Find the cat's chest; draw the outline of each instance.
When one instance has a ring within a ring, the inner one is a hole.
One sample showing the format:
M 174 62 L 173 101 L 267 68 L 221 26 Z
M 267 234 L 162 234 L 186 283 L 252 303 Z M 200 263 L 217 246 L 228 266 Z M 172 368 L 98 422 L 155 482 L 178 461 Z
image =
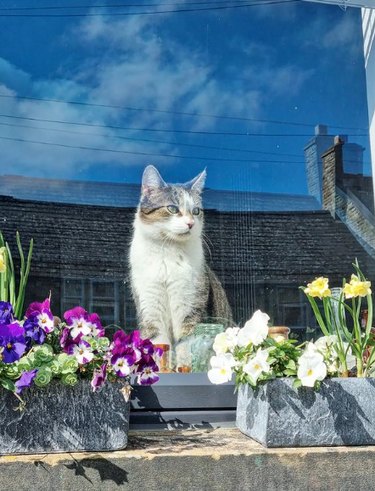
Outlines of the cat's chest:
M 135 266 L 137 276 L 142 277 L 149 282 L 162 284 L 166 287 L 172 286 L 176 284 L 189 284 L 197 279 L 202 274 L 203 266 L 203 254 L 199 249 L 190 251 L 182 250 L 175 248 L 159 248 L 155 246 L 148 245 L 146 248 L 143 243 L 143 247 L 134 247 L 133 267 Z

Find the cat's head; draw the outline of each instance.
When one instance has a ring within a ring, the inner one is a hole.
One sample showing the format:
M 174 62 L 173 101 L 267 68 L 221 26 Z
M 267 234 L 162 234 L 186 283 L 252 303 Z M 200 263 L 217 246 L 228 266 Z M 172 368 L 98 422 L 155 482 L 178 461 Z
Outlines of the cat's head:
M 206 177 L 206 170 L 202 172 L 192 180 L 183 184 L 167 184 L 162 178 L 155 166 L 150 165 L 145 168 L 142 179 L 142 189 L 140 201 L 137 214 L 144 230 L 147 234 L 156 239 L 184 242 L 189 240 L 193 237 L 200 236 L 203 225 L 203 215 L 201 194 L 203 190 Z

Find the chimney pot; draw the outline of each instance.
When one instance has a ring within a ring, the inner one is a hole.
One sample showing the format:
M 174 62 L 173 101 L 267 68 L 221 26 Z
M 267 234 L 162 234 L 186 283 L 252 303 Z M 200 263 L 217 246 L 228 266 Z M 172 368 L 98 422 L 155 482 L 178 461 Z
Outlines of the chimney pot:
M 328 133 L 328 127 L 327 125 L 319 124 L 315 126 L 315 136 L 323 135 L 327 135 Z

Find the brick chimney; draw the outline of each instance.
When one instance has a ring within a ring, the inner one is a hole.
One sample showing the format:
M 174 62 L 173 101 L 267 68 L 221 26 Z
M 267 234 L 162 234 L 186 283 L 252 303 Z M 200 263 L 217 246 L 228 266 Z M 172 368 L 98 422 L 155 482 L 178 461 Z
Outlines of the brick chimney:
M 344 142 L 338 135 L 334 139 L 334 145 L 321 155 L 323 166 L 323 180 L 322 201 L 323 209 L 329 211 L 334 218 L 336 214 L 336 185 L 340 186 L 343 181 L 343 148 Z

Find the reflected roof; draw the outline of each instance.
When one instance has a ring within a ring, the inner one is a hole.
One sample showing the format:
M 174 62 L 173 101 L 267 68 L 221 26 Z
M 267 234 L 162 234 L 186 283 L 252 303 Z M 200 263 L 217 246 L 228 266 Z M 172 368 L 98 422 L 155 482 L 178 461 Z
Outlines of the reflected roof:
M 121 207 L 136 207 L 139 199 L 140 186 L 136 184 L 68 180 L 48 179 L 9 175 L 2 175 L 0 179 L 0 195 L 13 197 L 19 199 L 63 203 Z M 318 210 L 322 208 L 314 197 L 306 195 L 301 195 L 251 192 L 205 189 L 203 196 L 205 209 L 215 209 L 219 211 L 299 211 Z
M 339 284 L 352 268 L 353 258 L 357 258 L 368 277 L 375 276 L 375 262 L 341 221 L 334 219 L 328 211 L 283 212 L 225 212 L 209 210 L 205 217 L 205 233 L 208 240 L 207 260 L 224 285 L 250 285 L 255 281 L 264 282 L 270 281 L 288 285 L 292 282 L 301 284 L 323 274 L 328 276 L 332 282 Z M 32 236 L 35 242 L 32 269 L 33 276 L 56 278 L 78 278 L 126 281 L 129 273 L 128 254 L 133 232 L 134 210 L 130 208 L 93 206 L 18 200 L 13 198 L 0 197 L 0 212 L 1 228 L 12 249 L 16 250 L 15 236 L 18 229 L 25 245 Z M 48 287 L 44 285 L 42 289 L 48 294 Z

